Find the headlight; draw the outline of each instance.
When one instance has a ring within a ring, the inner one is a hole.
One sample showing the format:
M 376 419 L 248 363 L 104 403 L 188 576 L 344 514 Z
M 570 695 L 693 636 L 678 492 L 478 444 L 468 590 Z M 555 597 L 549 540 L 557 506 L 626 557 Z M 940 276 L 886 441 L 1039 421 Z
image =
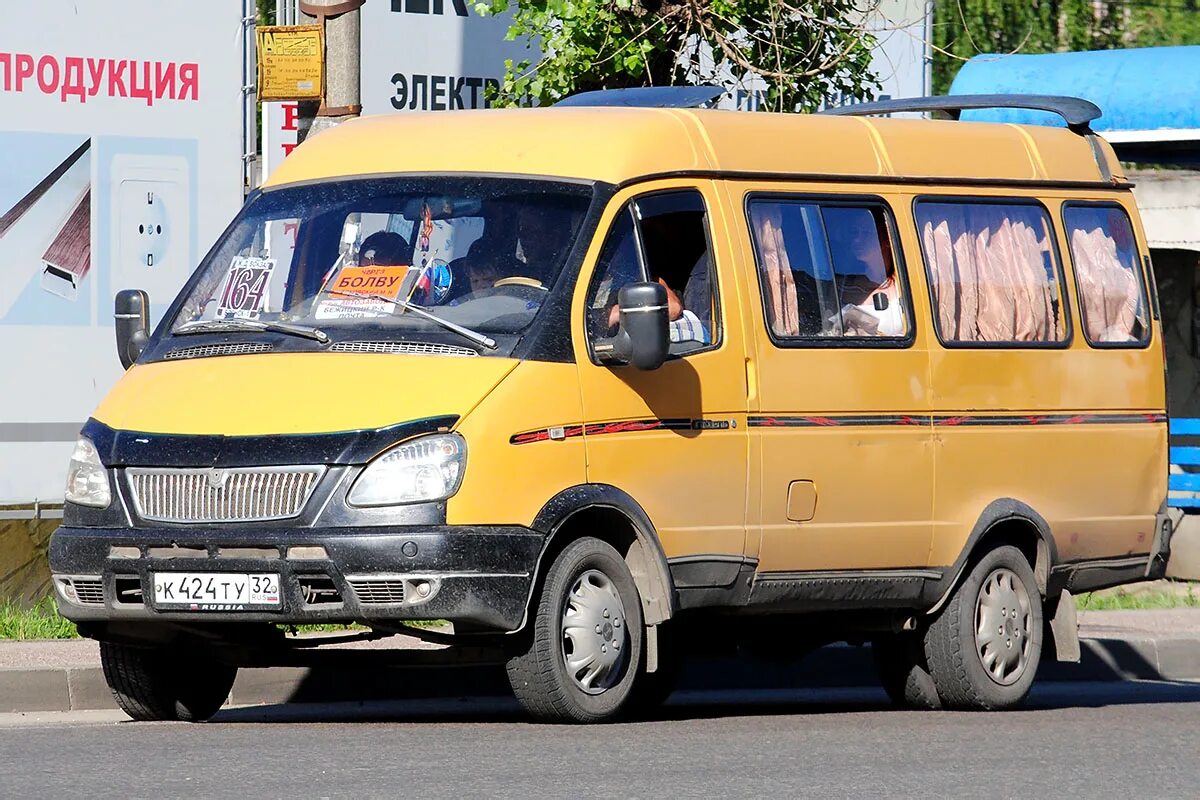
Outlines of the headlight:
M 67 501 L 76 504 L 103 508 L 110 505 L 111 495 L 107 473 L 92 442 L 81 437 L 77 442 L 69 464 L 65 496 Z
M 353 506 L 379 506 L 443 500 L 453 495 L 459 488 L 465 468 L 466 450 L 465 440 L 457 434 L 438 434 L 419 438 L 399 445 L 387 451 L 368 464 L 351 489 L 348 500 Z

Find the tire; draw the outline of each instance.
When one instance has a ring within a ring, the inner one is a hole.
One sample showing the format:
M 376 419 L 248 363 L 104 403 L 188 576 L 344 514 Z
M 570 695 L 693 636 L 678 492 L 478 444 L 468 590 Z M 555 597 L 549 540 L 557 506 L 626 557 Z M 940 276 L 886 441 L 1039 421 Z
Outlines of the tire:
M 507 672 L 514 694 L 526 711 L 539 721 L 562 723 L 602 722 L 615 718 L 628 702 L 643 659 L 643 622 L 640 597 L 625 561 L 615 549 L 598 539 L 586 537 L 571 543 L 558 555 L 546 573 L 528 633 L 507 661 Z M 568 668 L 568 658 L 583 665 L 576 669 Z M 568 617 L 575 623 L 566 626 Z
M 100 649 L 104 675 L 116 701 L 123 711 L 136 721 L 178 721 L 203 722 L 217 712 L 227 698 L 237 673 L 237 668 L 224 664 L 195 651 L 174 647 L 139 647 L 110 642 L 101 642 Z
M 1031 565 L 1017 548 L 1005 545 L 992 550 L 979 560 L 956 589 L 928 629 L 924 642 L 925 655 L 937 694 L 947 708 L 963 710 L 1002 710 L 1018 706 L 1026 697 L 1035 677 L 1042 650 L 1043 606 Z
M 916 710 L 931 710 L 940 709 L 942 705 L 925 659 L 923 637 L 914 633 L 900 633 L 877 638 L 872 643 L 873 660 L 882 685 L 892 702 L 900 708 Z

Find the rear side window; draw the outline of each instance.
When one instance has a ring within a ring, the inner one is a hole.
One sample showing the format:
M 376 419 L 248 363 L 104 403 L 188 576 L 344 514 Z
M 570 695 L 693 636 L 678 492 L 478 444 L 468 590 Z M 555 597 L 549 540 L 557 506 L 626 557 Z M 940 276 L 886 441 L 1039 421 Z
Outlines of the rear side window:
M 1130 220 L 1122 208 L 1114 206 L 1089 206 L 1067 205 L 1063 213 L 1074 268 L 1085 335 L 1090 344 L 1104 346 L 1140 346 L 1148 342 L 1150 331 L 1145 289 L 1140 273 L 1137 246 Z
M 775 342 L 803 344 L 804 340 L 904 340 L 911 330 L 905 288 L 897 264 L 884 208 L 878 205 L 856 205 L 810 202 L 772 197 L 752 199 L 747 205 L 767 325 Z
M 1005 343 L 1029 346 L 1065 343 L 1069 334 L 1050 217 L 1040 205 L 973 202 L 920 202 L 915 211 L 929 278 L 934 317 L 940 339 L 946 343 L 977 344 Z

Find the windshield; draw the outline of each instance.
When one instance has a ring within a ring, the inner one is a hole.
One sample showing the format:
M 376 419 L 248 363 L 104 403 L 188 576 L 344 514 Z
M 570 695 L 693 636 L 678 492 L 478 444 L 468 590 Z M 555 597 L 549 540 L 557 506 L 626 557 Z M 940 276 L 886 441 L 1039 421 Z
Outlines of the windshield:
M 369 328 L 373 335 L 410 337 L 431 332 L 452 333 L 474 342 L 490 341 L 486 334 L 518 334 L 529 326 L 554 285 L 577 235 L 592 195 L 589 187 L 550 181 L 438 177 L 346 180 L 268 191 L 253 202 L 201 266 L 197 279 L 170 327 L 173 335 L 223 329 L 244 332 L 313 330 L 334 340 Z

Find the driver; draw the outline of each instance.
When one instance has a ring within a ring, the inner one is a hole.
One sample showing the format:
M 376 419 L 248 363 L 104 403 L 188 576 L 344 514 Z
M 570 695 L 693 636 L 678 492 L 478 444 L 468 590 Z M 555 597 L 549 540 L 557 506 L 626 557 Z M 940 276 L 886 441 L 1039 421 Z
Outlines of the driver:
M 572 213 L 553 206 L 537 203 L 526 203 L 521 206 L 518 216 L 518 228 L 517 257 L 525 267 L 523 275 L 545 283 L 550 276 L 549 272 L 558 266 L 565 255 L 565 250 L 570 238 L 570 233 L 575 227 Z
M 550 205 L 527 201 L 520 204 L 515 216 L 498 214 L 491 218 L 483 236 L 471 245 L 468 255 L 450 265 L 455 274 L 465 276 L 464 286 L 468 289 L 449 301 L 456 305 L 468 294 L 474 294 L 494 288 L 497 282 L 513 278 L 532 288 L 548 290 L 546 285 L 563 259 L 575 222 L 573 213 Z

